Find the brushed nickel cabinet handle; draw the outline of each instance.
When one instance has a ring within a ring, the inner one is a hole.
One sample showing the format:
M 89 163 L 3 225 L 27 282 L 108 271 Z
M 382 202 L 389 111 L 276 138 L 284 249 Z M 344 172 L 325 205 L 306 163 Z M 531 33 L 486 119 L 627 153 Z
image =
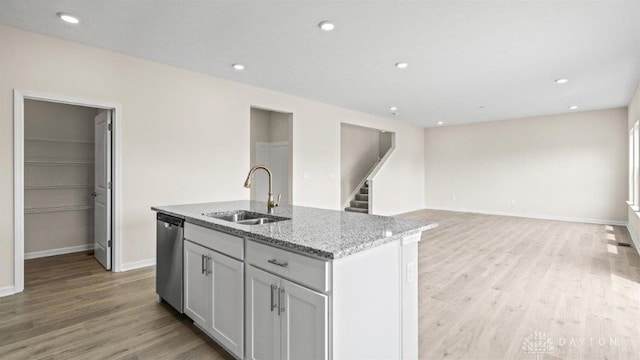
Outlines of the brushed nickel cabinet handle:
M 277 290 L 277 286 L 272 284 L 271 287 L 271 294 L 270 298 L 271 302 L 270 309 L 272 313 L 276 308 L 278 306 L 277 304 L 277 300 L 273 297 L 276 296 Z
M 272 259 L 268 260 L 269 263 L 282 267 L 286 267 L 288 266 L 288 262 L 279 260 L 277 259 Z
M 279 305 L 278 315 L 285 312 L 285 299 L 284 294 L 285 296 L 285 290 L 284 288 L 280 288 L 279 291 L 279 297 L 278 301 Z
M 206 270 L 205 255 L 203 254 L 201 254 L 201 266 L 202 274 L 205 274 L 206 276 Z

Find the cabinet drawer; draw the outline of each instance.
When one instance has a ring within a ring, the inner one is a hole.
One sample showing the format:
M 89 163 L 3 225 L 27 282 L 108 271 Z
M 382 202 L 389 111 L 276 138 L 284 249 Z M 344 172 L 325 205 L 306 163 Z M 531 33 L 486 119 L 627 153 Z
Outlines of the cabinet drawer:
M 213 250 L 238 259 L 243 260 L 244 258 L 244 239 L 240 237 L 235 236 L 222 232 L 189 223 L 185 223 L 184 230 L 184 238 Z
M 246 249 L 246 262 L 275 274 L 294 281 L 316 290 L 326 292 L 330 290 L 330 266 L 329 262 L 320 260 L 259 243 L 248 239 Z

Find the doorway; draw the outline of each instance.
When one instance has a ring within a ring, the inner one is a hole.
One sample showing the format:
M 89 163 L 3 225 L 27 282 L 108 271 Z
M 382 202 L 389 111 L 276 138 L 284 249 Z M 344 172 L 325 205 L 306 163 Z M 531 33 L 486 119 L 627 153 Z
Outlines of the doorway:
M 14 95 L 14 247 L 15 251 L 14 264 L 15 283 L 14 292 L 24 291 L 24 260 L 91 250 L 95 258 L 106 270 L 119 271 L 120 259 L 118 246 L 120 203 L 118 199 L 119 160 L 120 156 L 118 137 L 120 105 L 89 100 L 77 99 L 15 90 Z
M 250 118 L 250 166 L 259 165 L 264 165 L 270 169 L 272 173 L 273 195 L 276 199 L 281 194 L 281 205 L 292 205 L 292 199 L 292 114 L 270 110 L 261 109 L 252 107 Z M 256 172 L 253 176 L 255 185 L 251 187 L 250 199 L 254 201 L 266 201 L 268 197 L 268 178 L 265 172 Z

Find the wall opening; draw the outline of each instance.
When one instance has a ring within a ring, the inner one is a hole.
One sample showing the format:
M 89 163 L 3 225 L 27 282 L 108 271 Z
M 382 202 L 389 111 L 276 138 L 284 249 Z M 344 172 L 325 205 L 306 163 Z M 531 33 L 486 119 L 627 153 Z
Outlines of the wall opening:
M 96 260 L 108 270 L 120 271 L 120 248 L 118 241 L 121 229 L 119 195 L 121 150 L 118 140 L 121 107 L 116 104 L 24 91 L 14 90 L 14 284 L 12 294 L 24 291 L 25 260 L 34 258 L 94 250 Z
M 341 199 L 342 207 L 347 211 L 369 213 L 372 196 L 371 187 L 367 179 L 381 163 L 382 159 L 394 148 L 395 133 L 383 130 L 342 123 L 341 128 Z
M 293 181 L 292 171 L 293 121 L 293 114 L 252 107 L 250 115 L 250 166 L 264 165 L 272 171 L 273 195 L 275 199 L 281 194 L 281 205 L 291 205 L 293 201 L 292 197 Z M 253 185 L 250 190 L 250 200 L 267 202 L 268 194 L 268 178 L 266 172 L 259 171 L 254 174 Z
M 100 110 L 95 108 L 33 100 L 25 100 L 24 107 L 24 215 L 24 245 L 25 259 L 29 259 L 89 250 L 93 250 L 94 232 L 94 207 L 92 194 L 94 190 L 94 146 L 95 142 L 94 119 Z

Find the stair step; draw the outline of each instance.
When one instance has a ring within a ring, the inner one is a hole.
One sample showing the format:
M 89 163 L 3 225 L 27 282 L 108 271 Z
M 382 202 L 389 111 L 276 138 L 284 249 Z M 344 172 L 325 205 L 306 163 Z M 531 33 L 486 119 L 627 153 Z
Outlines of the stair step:
M 369 194 L 356 194 L 355 199 L 355 200 L 364 201 L 368 201 Z
M 368 188 L 364 188 L 364 187 L 360 189 L 360 194 L 368 194 L 369 192 Z
M 347 207 L 346 209 L 345 207 L 345 211 L 350 212 L 354 212 L 367 214 L 368 212 L 368 210 L 367 209 L 351 207 Z
M 351 207 L 361 208 L 368 209 L 368 201 L 366 201 L 352 200 L 350 203 Z

